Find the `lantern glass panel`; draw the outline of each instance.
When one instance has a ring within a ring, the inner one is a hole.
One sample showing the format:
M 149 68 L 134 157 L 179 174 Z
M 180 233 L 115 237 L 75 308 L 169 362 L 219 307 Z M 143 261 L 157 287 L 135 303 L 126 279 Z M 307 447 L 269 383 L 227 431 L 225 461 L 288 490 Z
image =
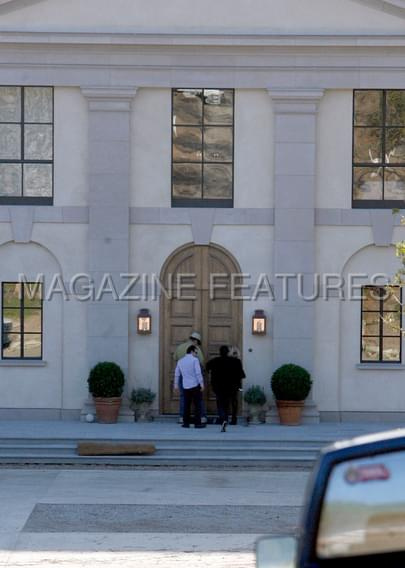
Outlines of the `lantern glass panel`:
M 266 330 L 266 322 L 264 317 L 253 317 L 253 333 L 258 334 L 264 334 Z
M 146 333 L 150 332 L 151 328 L 151 317 L 149 316 L 139 316 L 138 319 L 138 331 L 141 333 Z

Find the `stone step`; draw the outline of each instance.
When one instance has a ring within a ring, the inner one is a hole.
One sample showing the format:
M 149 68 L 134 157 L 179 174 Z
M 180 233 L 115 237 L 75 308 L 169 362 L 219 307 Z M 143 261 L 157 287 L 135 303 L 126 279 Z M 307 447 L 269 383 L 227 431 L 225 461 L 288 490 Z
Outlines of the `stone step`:
M 323 443 L 304 444 L 296 442 L 273 442 L 242 440 L 155 440 L 156 452 L 153 456 L 78 456 L 77 451 L 77 440 L 67 439 L 61 440 L 9 439 L 0 441 L 0 464 L 36 464 L 107 465 L 159 465 L 163 466 L 175 465 L 180 466 L 199 465 L 207 467 L 216 465 L 251 466 L 259 464 L 272 466 L 285 464 L 307 466 L 311 466 L 315 461 Z
M 275 452 L 279 455 L 287 455 L 292 453 L 296 455 L 318 455 L 319 448 L 303 449 L 294 446 L 287 448 L 276 448 L 269 446 L 267 449 L 250 447 L 226 447 L 222 446 L 219 448 L 214 446 L 208 446 L 204 448 L 173 446 L 162 447 L 156 444 L 156 455 L 161 456 L 180 455 L 185 457 L 192 456 L 203 458 L 208 455 L 215 455 L 219 453 L 224 456 L 233 455 L 247 455 L 272 456 Z M 49 447 L 45 445 L 33 446 L 9 446 L 5 448 L 0 447 L 0 457 L 14 456 L 41 455 L 57 456 L 58 455 L 72 456 L 76 455 L 76 446 L 57 446 Z
M 317 455 L 322 445 L 308 445 L 304 446 L 296 444 L 287 444 L 281 445 L 269 443 L 265 445 L 252 443 L 248 444 L 236 443 L 232 444 L 217 442 L 194 444 L 190 442 L 187 444 L 180 442 L 154 441 L 157 455 L 169 455 L 174 453 L 184 455 L 193 455 L 203 457 L 208 453 L 215 453 L 219 452 L 224 455 L 232 454 L 236 454 L 240 455 L 244 454 L 271 455 L 275 452 L 286 455 L 292 452 L 298 455 L 311 454 Z M 70 442 L 62 444 L 32 443 L 4 444 L 0 443 L 0 456 L 13 455 L 34 455 L 44 453 L 48 455 L 75 455 L 77 448 L 77 442 Z
M 78 441 L 95 442 L 103 441 L 108 442 L 124 443 L 130 441 L 140 443 L 153 443 L 162 447 L 177 445 L 182 448 L 190 446 L 197 447 L 223 446 L 246 447 L 259 449 L 271 447 L 276 448 L 286 448 L 294 446 L 298 448 L 306 449 L 318 449 L 332 442 L 332 440 L 308 439 L 304 440 L 296 439 L 285 439 L 267 440 L 251 438 L 233 438 L 227 433 L 218 433 L 215 437 L 204 439 L 191 437 L 187 439 L 180 437 L 173 436 L 169 438 L 147 437 L 139 438 L 135 437 L 131 438 L 74 438 L 4 438 L 0 439 L 0 448 L 11 447 L 24 446 L 28 447 L 33 446 L 59 447 L 63 446 L 76 447 Z
M 11 456 L 0 455 L 0 463 L 5 464 L 44 464 L 73 465 L 95 465 L 118 466 L 189 466 L 196 465 L 205 467 L 216 466 L 253 466 L 257 465 L 276 466 L 290 465 L 295 466 L 312 467 L 317 456 L 305 455 L 292 455 L 287 456 L 274 454 L 271 458 L 257 455 L 244 456 L 236 455 L 231 455 L 225 458 L 214 454 L 208 454 L 202 459 L 191 456 L 177 455 L 174 454 L 170 456 L 102 456 L 98 457 L 78 456 L 51 456 L 47 455 L 27 456 Z
M 229 428 L 228 433 L 221 433 L 216 426 L 203 430 L 183 430 L 168 432 L 165 438 L 165 431 L 162 436 L 136 431 L 136 424 L 132 433 L 132 427 L 126 437 L 110 438 L 106 435 L 76 435 L 47 438 L 43 437 L 3 437 L 0 441 L 0 464 L 46 464 L 126 466 L 148 465 L 155 466 L 190 466 L 199 465 L 205 467 L 220 465 L 241 466 L 245 467 L 258 465 L 279 466 L 286 465 L 310 467 L 315 461 L 321 448 L 329 442 L 327 436 L 302 440 L 292 432 L 286 431 L 286 436 L 291 438 L 262 439 L 252 430 Z M 152 456 L 78 456 L 77 451 L 78 441 L 87 442 L 96 442 L 123 443 L 128 442 L 154 444 L 157 452 Z

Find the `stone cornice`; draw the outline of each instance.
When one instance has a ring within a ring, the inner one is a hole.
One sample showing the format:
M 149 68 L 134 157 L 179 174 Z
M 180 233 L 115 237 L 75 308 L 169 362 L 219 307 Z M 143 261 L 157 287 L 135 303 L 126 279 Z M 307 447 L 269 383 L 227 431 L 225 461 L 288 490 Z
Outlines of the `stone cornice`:
M 199 33 L 188 32 L 180 33 L 166 33 L 162 31 L 145 32 L 136 30 L 125 32 L 112 29 L 108 32 L 87 30 L 79 31 L 42 30 L 34 31 L 0 30 L 0 44 L 41 45 L 98 45 L 114 47 L 125 46 L 162 46 L 172 48 L 196 46 L 217 47 L 231 47 L 235 49 L 239 47 L 291 47 L 295 48 L 326 47 L 336 48 L 341 47 L 405 47 L 405 34 L 382 34 L 378 32 L 366 34 L 315 34 L 310 32 L 298 34 L 280 34 L 268 31 L 249 30 L 221 33 L 216 30 Z
M 331 36 L 327 36 L 193 35 L 103 34 L 24 33 L 11 35 L 0 32 L 0 72 L 3 84 L 51 84 L 55 86 L 102 86 L 116 83 L 127 86 L 169 88 L 175 86 L 202 87 L 201 82 L 208 72 L 211 84 L 232 88 L 293 88 L 297 86 L 311 90 L 315 87 L 324 89 L 383 88 L 402 88 L 405 83 L 405 36 Z

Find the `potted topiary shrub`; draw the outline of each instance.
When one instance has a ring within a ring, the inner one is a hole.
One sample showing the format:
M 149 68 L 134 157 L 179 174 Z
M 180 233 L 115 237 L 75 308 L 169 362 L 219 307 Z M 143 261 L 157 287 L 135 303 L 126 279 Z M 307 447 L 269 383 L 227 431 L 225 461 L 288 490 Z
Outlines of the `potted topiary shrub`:
M 260 413 L 264 404 L 266 403 L 266 396 L 263 389 L 257 385 L 253 385 L 247 389 L 244 395 L 244 401 L 248 404 L 249 408 L 249 419 L 250 423 L 255 424 L 260 424 Z
M 273 374 L 271 380 L 271 386 L 276 402 L 280 419 L 280 423 L 284 425 L 296 425 L 300 424 L 304 402 L 310 392 L 312 381 L 309 372 L 301 366 L 293 364 L 285 364 L 278 368 Z
M 96 410 L 96 414 L 98 422 L 105 423 L 113 423 L 117 422 L 119 412 L 121 404 L 121 396 L 123 391 L 125 380 L 124 374 L 121 368 L 115 362 L 100 362 L 91 369 L 88 379 L 88 388 L 94 399 Z
M 149 413 L 150 407 L 154 400 L 156 395 L 151 389 L 147 388 L 138 388 L 132 390 L 131 396 L 131 400 L 135 406 L 135 415 L 136 421 L 149 421 Z

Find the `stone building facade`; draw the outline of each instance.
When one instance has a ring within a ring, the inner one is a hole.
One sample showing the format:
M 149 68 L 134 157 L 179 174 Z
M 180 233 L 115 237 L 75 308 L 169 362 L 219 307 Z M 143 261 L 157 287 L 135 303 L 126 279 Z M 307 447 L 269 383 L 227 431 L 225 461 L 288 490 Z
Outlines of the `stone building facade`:
M 115 360 L 125 370 L 127 395 L 134 386 L 150 387 L 157 393 L 154 414 L 175 413 L 177 403 L 172 392 L 172 351 L 195 328 L 202 334 L 205 353 L 212 356 L 223 342 L 240 346 L 248 384 L 261 384 L 270 395 L 270 377 L 275 368 L 289 361 L 310 369 L 315 383 L 306 412 L 306 420 L 398 419 L 404 413 L 405 389 L 400 332 L 380 316 L 400 318 L 389 299 L 350 299 L 349 283 L 365 294 L 382 282 L 375 274 L 394 274 L 398 266 L 393 243 L 403 238 L 399 218 L 392 216 L 392 206 L 400 207 L 405 196 L 402 105 L 405 100 L 405 1 L 340 0 L 338 11 L 334 0 L 207 0 L 203 4 L 188 0 L 115 0 L 0 0 L 0 270 L 3 334 L 0 368 L 0 418 L 78 418 L 86 400 L 88 369 L 100 360 Z M 164 294 L 169 275 L 188 274 L 183 292 L 192 283 L 196 300 Z M 42 299 L 15 299 L 20 273 L 25 276 L 24 292 L 43 275 Z M 266 335 L 252 334 L 252 318 L 256 310 L 263 310 L 267 319 Z M 136 333 L 139 310 L 150 310 L 152 334 Z M 216 299 L 209 296 L 214 274 L 219 274 Z M 129 299 L 119 297 L 130 283 Z M 319 283 L 317 298 L 312 299 L 314 283 Z

